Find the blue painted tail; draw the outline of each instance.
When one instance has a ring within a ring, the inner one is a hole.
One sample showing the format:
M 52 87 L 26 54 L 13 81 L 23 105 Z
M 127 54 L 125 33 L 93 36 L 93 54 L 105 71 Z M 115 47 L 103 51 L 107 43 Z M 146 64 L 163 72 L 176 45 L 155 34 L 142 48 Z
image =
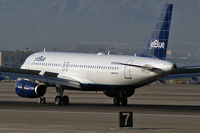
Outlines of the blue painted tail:
M 166 54 L 167 50 L 168 40 L 170 28 L 171 19 L 173 6 L 172 4 L 165 4 L 162 10 L 160 17 L 156 23 L 156 25 L 151 36 L 150 40 L 148 42 L 147 47 L 144 52 L 142 56 L 149 57 L 153 57 L 158 58 L 164 60 L 166 59 Z

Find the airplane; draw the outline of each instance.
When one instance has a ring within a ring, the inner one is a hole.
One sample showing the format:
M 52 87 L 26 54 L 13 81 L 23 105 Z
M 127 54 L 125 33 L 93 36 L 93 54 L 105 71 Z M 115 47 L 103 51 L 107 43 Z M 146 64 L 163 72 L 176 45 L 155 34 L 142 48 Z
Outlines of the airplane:
M 98 91 L 103 91 L 104 94 L 109 97 L 113 97 L 113 103 L 117 106 L 121 105 L 123 106 L 128 104 L 128 97 L 132 96 L 135 92 L 135 89 L 149 84 L 158 80 L 172 79 L 178 77 L 191 77 L 200 75 L 200 67 L 178 67 L 173 63 L 166 60 L 166 55 L 172 14 L 173 4 L 165 4 L 162 10 L 146 48 L 143 54 L 136 56 L 104 54 L 74 53 L 62 52 L 52 52 L 46 51 L 34 53 L 28 57 L 19 69 L 0 67 L 0 76 L 5 77 L 13 78 L 13 79 L 17 78 L 16 84 L 15 86 L 16 94 L 21 97 L 32 98 L 39 98 L 39 104 L 46 104 L 45 94 L 48 87 L 55 87 L 58 94 L 55 98 L 55 105 L 69 105 L 69 98 L 67 95 L 63 96 L 64 90 Z

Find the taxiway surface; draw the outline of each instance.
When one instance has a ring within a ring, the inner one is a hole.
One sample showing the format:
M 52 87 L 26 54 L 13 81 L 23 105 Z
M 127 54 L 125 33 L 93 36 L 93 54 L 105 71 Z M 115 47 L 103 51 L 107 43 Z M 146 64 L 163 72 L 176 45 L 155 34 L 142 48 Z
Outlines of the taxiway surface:
M 8 83 L 0 83 L 0 132 L 23 133 L 31 132 L 56 133 L 54 132 L 65 133 L 67 132 L 72 133 L 107 133 L 114 132 L 112 133 L 121 132 L 119 133 L 128 132 L 147 133 L 151 132 L 156 133 L 196 133 L 200 131 L 200 85 L 152 85 L 137 89 L 135 95 L 129 98 L 129 106 L 114 106 L 112 102 L 112 98 L 107 97 L 100 92 L 96 93 L 94 92 L 64 91 L 70 98 L 70 106 L 58 106 L 54 105 L 54 97 L 57 95 L 54 88 L 48 88 L 46 95 L 47 104 L 43 105 L 37 105 L 37 99 L 31 99 L 21 98 L 16 95 L 13 88 L 14 84 Z M 134 120 L 134 128 L 119 128 L 119 111 L 132 111 L 134 114 L 133 118 Z

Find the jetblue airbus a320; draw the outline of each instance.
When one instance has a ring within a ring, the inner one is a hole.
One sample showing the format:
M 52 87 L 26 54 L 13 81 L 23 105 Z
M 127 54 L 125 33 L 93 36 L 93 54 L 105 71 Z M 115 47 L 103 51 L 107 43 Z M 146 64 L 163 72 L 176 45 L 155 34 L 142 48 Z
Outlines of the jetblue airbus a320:
M 0 75 L 3 77 L 17 78 L 18 79 L 15 86 L 16 93 L 21 97 L 34 98 L 39 98 L 39 103 L 44 104 L 46 101 L 44 97 L 47 87 L 51 86 L 55 87 L 58 94 L 55 98 L 55 105 L 62 105 L 60 104 L 69 105 L 69 96 L 63 96 L 64 89 L 88 91 L 103 91 L 106 96 L 113 97 L 114 105 L 127 105 L 128 100 L 127 99 L 134 94 L 136 88 L 147 85 L 157 80 L 168 79 L 178 77 L 185 77 L 199 76 L 200 68 L 196 67 L 186 67 L 178 68 L 175 64 L 165 60 L 168 43 L 169 32 L 173 5 L 171 4 L 166 4 L 163 8 L 146 48 L 143 54 L 139 56 L 113 55 L 101 54 L 72 53 L 60 52 L 49 52 L 45 51 L 32 54 L 26 60 L 20 69 L 0 68 Z

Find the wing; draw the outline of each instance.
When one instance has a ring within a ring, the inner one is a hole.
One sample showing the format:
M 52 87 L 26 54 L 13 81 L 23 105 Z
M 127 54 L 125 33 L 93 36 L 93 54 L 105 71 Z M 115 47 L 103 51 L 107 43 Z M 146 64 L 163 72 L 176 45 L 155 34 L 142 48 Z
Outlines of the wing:
M 188 66 L 186 67 L 181 67 L 174 70 L 168 75 L 161 79 L 162 80 L 176 79 L 189 78 L 196 78 L 200 76 L 200 66 Z
M 73 78 L 73 76 L 69 76 L 62 77 L 64 76 L 57 74 L 59 73 L 45 72 L 44 71 L 43 75 L 40 75 L 40 71 L 32 70 L 21 69 L 11 68 L 0 68 L 0 75 L 2 78 L 5 77 L 9 77 L 11 79 L 23 78 L 27 79 L 36 80 L 44 83 L 50 86 L 60 85 L 65 86 L 71 87 L 79 89 L 81 88 L 81 83 L 83 80 L 84 79 Z

